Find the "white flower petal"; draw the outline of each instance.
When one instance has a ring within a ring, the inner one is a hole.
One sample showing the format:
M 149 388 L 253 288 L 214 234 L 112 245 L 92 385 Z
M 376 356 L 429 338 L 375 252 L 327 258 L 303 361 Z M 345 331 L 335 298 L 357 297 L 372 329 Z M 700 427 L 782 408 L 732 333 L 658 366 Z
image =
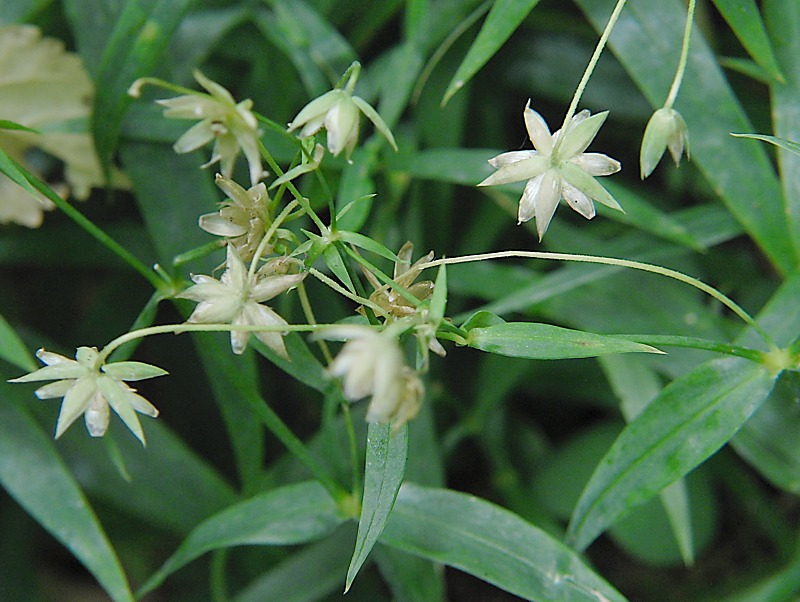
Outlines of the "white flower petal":
M 14 383 L 20 383 L 50 380 L 76 379 L 87 375 L 87 369 L 73 360 L 69 360 L 70 363 L 55 364 L 41 368 L 33 372 L 8 381 Z
M 488 160 L 488 161 L 494 168 L 499 168 L 537 155 L 537 151 L 533 150 L 524 150 L 520 151 L 512 151 L 500 154 Z
M 573 158 L 570 161 L 588 173 L 593 176 L 607 176 L 618 172 L 621 168 L 621 164 L 617 161 L 604 154 L 598 153 L 583 153 Z
M 84 377 L 76 380 L 74 384 L 67 392 L 61 405 L 59 416 L 57 421 L 55 438 L 59 438 L 69 427 L 72 423 L 88 409 L 89 405 L 96 393 L 96 385 L 94 377 Z
M 239 355 L 243 354 L 247 347 L 251 333 L 247 331 L 239 331 L 233 330 L 230 335 L 231 347 L 234 354 Z M 235 316 L 231 322 L 233 326 L 245 325 L 249 325 L 249 323 L 244 316 L 242 311 Z
M 204 120 L 194 125 L 179 138 L 173 146 L 174 151 L 179 154 L 187 153 L 195 150 L 203 146 L 215 138 L 214 133 L 212 130 L 210 121 Z
M 543 176 L 534 200 L 536 217 L 536 227 L 540 242 L 541 241 L 554 214 L 561 196 L 561 181 L 555 170 L 548 170 Z
M 359 112 L 350 95 L 345 95 L 327 112 L 324 123 L 327 133 L 327 143 L 329 151 L 336 156 L 358 138 Z
M 526 127 L 529 137 L 536 150 L 547 155 L 552 154 L 553 144 L 553 138 L 549 129 L 545 121 L 539 113 L 530 108 L 530 98 L 523 113 L 523 115 Z
M 135 411 L 151 417 L 157 417 L 159 413 L 158 409 L 153 406 L 148 400 L 130 390 L 127 395 L 128 400 Z
M 198 221 L 199 227 L 205 231 L 213 235 L 231 238 L 244 235 L 249 231 L 246 226 L 238 224 L 224 217 L 219 212 L 201 215 Z
M 271 299 L 280 294 L 295 287 L 305 278 L 306 274 L 294 274 L 290 275 L 269 276 L 259 281 L 251 290 L 250 295 L 250 299 L 259 303 Z
M 168 372 L 159 367 L 141 362 L 133 361 L 122 361 L 105 365 L 100 369 L 105 373 L 112 377 L 120 380 L 135 381 L 152 378 L 168 374 Z
M 93 397 L 89 405 L 84 414 L 85 423 L 90 436 L 95 437 L 100 437 L 104 435 L 108 428 L 110 415 L 108 403 L 98 391 Z
M 105 397 L 108 403 L 115 412 L 123 421 L 130 431 L 141 441 L 143 445 L 146 444 L 141 425 L 129 399 L 131 390 L 112 378 L 107 376 L 100 376 L 98 379 L 98 387 Z
M 572 209 L 579 213 L 584 217 L 588 219 L 592 219 L 596 213 L 594 204 L 589 197 L 566 181 L 562 179 L 561 192 L 564 198 Z
M 68 380 L 61 380 L 50 383 L 39 388 L 34 392 L 35 396 L 40 400 L 64 397 L 69 390 L 75 383 L 75 379 L 70 379 Z
M 321 126 L 325 115 L 332 106 L 340 99 L 341 95 L 346 94 L 341 90 L 332 90 L 308 103 L 288 126 L 288 131 L 290 132 L 312 121 L 320 121 L 317 131 Z M 301 134 L 301 138 L 308 137 Z
M 241 301 L 237 298 L 232 296 L 226 298 L 208 302 L 200 302 L 187 321 L 189 323 L 230 323 L 235 316 L 241 311 Z
M 540 154 L 525 159 L 505 165 L 478 184 L 478 186 L 484 186 L 505 184 L 530 179 L 540 175 L 546 171 L 550 166 L 549 157 Z

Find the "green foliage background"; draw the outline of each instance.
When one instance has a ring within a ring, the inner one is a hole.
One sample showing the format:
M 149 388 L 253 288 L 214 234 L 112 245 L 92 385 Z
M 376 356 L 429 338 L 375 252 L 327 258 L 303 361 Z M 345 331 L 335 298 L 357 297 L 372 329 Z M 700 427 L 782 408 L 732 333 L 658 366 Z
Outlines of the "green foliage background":
M 607 0 L 546 1 L 394 0 L 375 2 L 324 0 L 215 1 L 211 0 L 7 0 L 0 3 L 0 23 L 34 23 L 81 55 L 97 86 L 92 126 L 99 155 L 120 165 L 132 181 L 131 193 L 96 192 L 80 210 L 147 265 L 158 263 L 179 279 L 214 269 L 217 255 L 174 268 L 172 257 L 212 240 L 195 223 L 221 199 L 211 171 L 198 169 L 208 150 L 180 157 L 170 148 L 187 124 L 165 120 L 152 99 L 167 96 L 153 89 L 134 103 L 125 92 L 136 77 L 155 76 L 192 88 L 195 67 L 278 123 L 287 123 L 308 100 L 329 90 L 354 59 L 364 66 L 356 91 L 375 106 L 394 132 L 400 151 L 394 154 L 366 125 L 352 163 L 326 157 L 324 167 L 338 206 L 376 192 L 349 212 L 340 227 L 364 232 L 394 250 L 410 239 L 420 255 L 434 248 L 437 257 L 511 249 L 593 254 L 657 263 L 693 275 L 738 301 L 781 346 L 796 346 L 800 326 L 800 156 L 728 134 L 755 131 L 800 141 L 800 5 L 794 0 L 700 2 L 687 72 L 676 106 L 690 127 L 691 161 L 676 169 L 665 161 L 644 184 L 638 180 L 638 152 L 645 123 L 664 100 L 677 64 L 686 9 L 679 0 L 633 0 L 625 8 L 580 106 L 611 114 L 592 148 L 621 160 L 624 170 L 606 183 L 627 213 L 604 210 L 590 223 L 562 207 L 540 245 L 532 223 L 514 226 L 519 189 L 475 189 L 491 170 L 486 159 L 525 143 L 522 110 L 528 99 L 553 127 L 561 118 L 614 3 Z M 800 593 L 797 529 L 800 486 L 800 385 L 795 371 L 777 379 L 756 363 L 695 349 L 666 348 L 668 354 L 543 361 L 506 357 L 448 345 L 448 358 L 432 361 L 424 409 L 409 429 L 405 482 L 387 526 L 347 596 L 350 600 L 589 600 L 599 591 L 619 600 L 795 600 Z M 29 388 L 3 382 L 35 366 L 25 350 L 43 346 L 69 356 L 78 344 L 103 345 L 135 322 L 181 322 L 189 304 L 149 304 L 151 286 L 66 217 L 55 212 L 38 231 L 3 225 L 0 234 L 0 344 L 0 482 L 0 597 L 4 600 L 83 600 L 101 583 L 109 597 L 124 601 L 150 579 L 148 600 L 339 600 L 357 532 L 306 470 L 261 426 L 255 407 L 265 402 L 308 444 L 312 454 L 341 484 L 350 479 L 344 424 L 337 413 L 340 394 L 299 334 L 286 337 L 294 363 L 280 367 L 253 353 L 233 358 L 223 334 L 144 339 L 134 355 L 172 373 L 139 388 L 162 411 L 158 421 L 146 421 L 147 449 L 114 422 L 105 440 L 92 440 L 77 425 L 56 443 L 49 439 L 57 405 L 33 399 Z M 449 267 L 447 315 L 460 325 L 479 308 L 513 321 L 543 322 L 600 334 L 677 335 L 763 348 L 754 334 L 711 298 L 673 280 L 611 266 L 510 260 Z M 320 323 L 352 314 L 353 305 L 321 288 L 308 287 Z M 390 465 L 405 451 L 368 445 L 362 403 L 353 406 L 359 442 Z M 291 163 L 296 149 L 268 130 L 263 141 L 283 166 Z M 300 190 L 324 214 L 324 194 L 315 178 L 305 177 Z M 626 424 L 657 396 L 661 404 L 621 435 Z M 586 550 L 584 560 L 560 546 L 572 517 L 569 541 Z M 297 306 L 276 307 L 289 322 L 304 320 Z M 597 465 L 611 447 L 614 475 Z

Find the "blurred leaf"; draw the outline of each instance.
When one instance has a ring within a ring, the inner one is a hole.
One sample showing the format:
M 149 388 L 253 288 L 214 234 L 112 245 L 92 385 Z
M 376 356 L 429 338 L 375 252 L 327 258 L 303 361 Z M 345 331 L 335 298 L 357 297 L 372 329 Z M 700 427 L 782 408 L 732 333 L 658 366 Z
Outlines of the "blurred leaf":
M 3 23 L 23 23 L 28 22 L 34 17 L 36 13 L 44 9 L 52 0 L 0 0 L 0 13 Z
M 142 521 L 181 536 L 186 534 L 199 522 L 236 501 L 234 490 L 211 466 L 159 421 L 143 424 L 149 445 L 145 449 L 129 433 L 116 430 L 113 425 L 105 437 L 112 437 L 124 460 L 131 481 L 124 480 L 110 457 L 105 453 L 97 453 L 95 443 L 83 433 L 67 434 L 59 440 L 63 447 L 66 460 L 76 473 L 82 486 L 93 498 L 100 499 L 103 503 L 138 517 Z
M 259 12 L 256 22 L 266 37 L 290 58 L 303 82 L 309 97 L 313 98 L 329 90 L 347 68 L 357 57 L 347 40 L 340 35 L 311 5 L 303 0 L 269 0 L 268 3 L 274 10 L 269 16 Z
M 576 549 L 585 549 L 598 535 L 632 509 L 648 500 L 669 484 L 690 471 L 710 456 L 729 440 L 768 396 L 775 379 L 763 366 L 738 358 L 726 358 L 704 363 L 687 375 L 670 383 L 656 399 L 624 429 L 595 471 L 574 511 L 568 532 L 568 539 Z
M 380 101 L 378 112 L 390 129 L 394 128 L 408 103 L 414 87 L 418 80 L 419 74 L 423 66 L 423 58 L 418 48 L 409 42 L 393 50 L 388 59 L 388 64 L 384 70 Z
M 619 399 L 623 416 L 628 423 L 639 415 L 662 390 L 661 382 L 656 372 L 636 358 L 623 358 L 616 356 L 606 356 L 598 359 L 615 394 Z M 660 498 L 685 565 L 690 567 L 694 561 L 693 537 L 688 492 L 684 479 L 679 479 L 660 492 Z
M 120 129 L 124 113 L 131 100 L 127 93 L 129 86 L 138 78 L 152 73 L 159 63 L 170 39 L 194 0 L 130 0 L 124 4 L 124 8 L 103 51 L 102 58 L 95 77 L 96 93 L 92 125 L 92 130 L 99 158 L 106 174 L 110 173 L 112 157 L 119 140 Z
M 563 328 L 547 324 L 523 322 L 507 322 L 480 328 L 471 327 L 467 341 L 468 346 L 488 352 L 514 357 L 522 357 L 532 359 L 557 359 L 594 357 L 606 354 L 638 352 L 651 353 L 662 353 L 651 346 L 619 338 Z
M 3 378 L 0 387 L 0 481 L 9 494 L 38 522 L 70 551 L 98 581 L 110 597 L 116 601 L 133 601 L 124 572 L 115 553 L 85 496 L 59 456 L 51 439 L 44 434 L 32 418 L 18 408 L 13 400 L 19 393 L 10 389 L 19 385 L 8 385 Z
M 714 0 L 714 4 L 748 53 L 762 69 L 777 81 L 783 81 L 783 76 L 777 62 L 757 4 L 754 0 Z
M 345 592 L 349 590 L 357 574 L 382 532 L 393 506 L 405 472 L 408 449 L 408 426 L 404 425 L 398 432 L 394 433 L 390 424 L 373 423 L 369 423 L 367 441 L 364 487 L 358 531 L 354 552 L 347 573 Z
M 234 356 L 227 345 L 229 337 L 227 333 L 215 336 L 210 333 L 195 333 L 193 338 L 218 407 L 224 419 L 235 457 L 238 474 L 244 493 L 251 493 L 264 465 L 264 431 L 262 423 L 254 411 L 252 406 L 266 403 L 262 398 L 259 391 L 256 358 L 255 353 L 249 353 L 241 357 Z
M 79 53 L 88 72 L 95 78 L 99 69 L 103 54 L 112 32 L 124 8 L 124 3 L 117 0 L 94 0 L 90 3 L 83 0 L 62 0 L 64 14 L 71 27 Z
M 493 5 L 479 33 L 452 79 L 442 100 L 443 105 L 474 76 L 483 65 L 494 55 L 517 28 L 534 7 L 538 4 L 539 0 L 497 0 Z
M 772 103 L 772 119 L 775 135 L 795 143 L 800 142 L 800 66 L 797 59 L 800 52 L 800 4 L 791 0 L 771 0 L 764 3 L 764 13 L 779 63 L 785 77 L 785 83 L 771 82 L 770 91 Z M 782 181 L 784 197 L 784 213 L 793 242 L 796 254 L 800 257 L 800 158 L 796 145 L 791 153 L 778 150 L 778 164 Z
M 33 357 L 23 342 L 11 326 L 1 314 L 0 317 L 0 358 L 12 364 L 21 370 L 31 372 L 37 369 L 37 364 Z
M 787 229 L 779 184 L 765 151 L 754 145 L 745 145 L 731 138 L 729 132 L 752 131 L 747 116 L 728 85 L 714 55 L 699 32 L 695 30 L 691 43 L 687 68 L 676 106 L 688 125 L 692 142 L 692 160 L 700 169 L 731 212 L 778 269 L 784 273 L 791 271 L 798 261 Z M 640 0 L 627 6 L 608 41 L 618 58 L 652 105 L 657 108 L 663 104 L 678 61 L 686 10 L 682 2 L 659 0 Z M 586 0 L 576 0 L 598 30 L 604 27 L 608 14 L 605 4 Z
M 192 531 L 176 551 L 142 587 L 137 595 L 141 595 L 157 587 L 172 573 L 201 555 L 212 550 L 243 545 L 293 545 L 318 539 L 330 532 L 344 520 L 338 514 L 336 503 L 318 482 L 306 482 L 300 484 L 290 485 L 258 495 L 233 505 L 203 522 Z
M 236 602 L 262 602 L 269 601 L 292 602 L 317 602 L 334 590 L 342 588 L 347 568 L 348 557 L 341 550 L 351 547 L 355 536 L 352 524 L 348 523 L 339 528 L 329 537 L 314 543 L 295 553 L 251 583 L 232 600 Z
M 357 231 L 362 228 L 370 214 L 373 203 L 372 195 L 375 191 L 375 184 L 373 174 L 377 160 L 377 153 L 380 143 L 376 137 L 370 142 L 354 151 L 352 158 L 352 162 L 344 168 L 338 191 L 336 195 L 336 207 L 339 212 L 351 202 L 358 199 L 358 203 L 351 205 L 347 212 L 338 219 L 336 227 L 351 231 Z
M 392 592 L 393 599 L 399 602 L 441 602 L 445 599 L 444 584 L 444 573 L 441 566 L 428 560 L 406 553 L 386 545 L 379 545 L 375 550 L 374 555 L 382 576 L 386 579 Z
M 401 488 L 381 541 L 386 544 L 404 551 L 448 565 L 471 574 L 511 593 L 530 600 L 557 600 L 561 602 L 596 601 L 614 602 L 626 599 L 588 568 L 576 553 L 520 517 L 485 500 L 452 490 L 427 488 L 407 483 Z

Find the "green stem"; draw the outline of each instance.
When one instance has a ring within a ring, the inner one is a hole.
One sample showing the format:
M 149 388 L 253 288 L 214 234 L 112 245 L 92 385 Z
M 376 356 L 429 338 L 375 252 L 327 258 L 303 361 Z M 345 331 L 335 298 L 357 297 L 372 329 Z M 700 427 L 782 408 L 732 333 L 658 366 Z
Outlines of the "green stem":
M 155 289 L 160 290 L 165 284 L 151 269 L 87 218 L 74 207 L 58 195 L 45 183 L 39 179 L 21 165 L 14 163 L 25 178 L 41 193 L 54 203 L 58 208 L 87 233 L 119 257 L 149 282 Z
M 286 206 L 273 222 L 265 233 L 254 253 L 248 272 L 248 278 L 252 281 L 259 261 L 266 247 L 280 226 L 286 219 L 294 208 L 299 204 L 296 200 L 292 200 Z
M 304 314 L 308 323 L 312 325 L 317 325 L 316 319 L 308 297 L 307 291 L 303 282 L 301 282 L 297 288 L 298 294 Z M 320 338 L 317 343 L 327 364 L 331 363 L 333 359 L 327 344 L 325 340 Z
M 352 484 L 352 492 L 361 497 L 362 487 L 361 471 L 359 467 L 359 459 L 358 446 L 352 417 L 348 403 L 345 400 L 341 405 L 343 415 L 345 422 L 348 441 L 349 453 L 351 462 Z
M 677 96 L 683 77 L 688 60 L 688 54 L 690 38 L 696 4 L 696 0 L 690 0 L 689 2 L 680 58 L 678 67 L 666 100 L 663 108 L 671 109 Z
M 577 109 L 578 104 L 598 61 L 607 42 L 609 36 L 618 19 L 620 14 L 626 3 L 626 0 L 618 0 L 616 5 L 603 32 L 602 33 L 594 52 L 573 96 L 562 126 L 562 132 L 566 132 L 566 128 Z M 561 135 L 559 142 L 566 136 Z
M 226 602 L 228 599 L 226 583 L 226 564 L 229 553 L 228 549 L 223 548 L 216 550 L 212 553 L 209 571 L 209 587 L 211 594 L 211 598 L 213 602 Z
M 420 300 L 418 299 L 404 288 L 399 285 L 375 266 L 355 251 L 349 247 L 345 247 L 348 254 L 359 263 L 372 273 L 382 282 L 387 286 L 390 287 L 401 295 L 415 307 L 420 304 Z M 429 267 L 430 264 L 427 264 L 423 267 Z
M 326 233 L 328 229 L 310 205 L 308 201 L 298 190 L 290 180 L 285 185 L 300 205 L 307 213 L 322 234 Z M 257 142 L 260 154 L 267 162 L 272 170 L 280 177 L 285 173 L 266 148 L 259 138 Z
M 620 334 L 616 337 L 653 346 L 669 346 L 698 349 L 717 352 L 728 355 L 740 357 L 759 363 L 764 363 L 764 353 L 760 351 L 735 345 L 687 336 L 638 334 Z
M 480 254 L 434 260 L 420 267 L 424 269 L 439 266 L 515 257 L 520 258 L 552 260 L 599 264 L 630 268 L 665 276 L 687 284 L 707 294 L 724 305 L 758 333 L 761 337 L 773 350 L 777 348 L 771 337 L 765 332 L 747 312 L 727 296 L 710 286 L 694 278 L 677 271 L 664 267 L 631 260 L 587 255 L 529 251 L 502 251 L 490 253 Z
M 310 268 L 309 273 L 328 286 L 340 294 L 354 301 L 359 304 L 369 308 L 374 312 L 387 319 L 390 315 L 382 308 L 368 299 L 354 294 L 349 291 L 324 274 L 314 268 Z

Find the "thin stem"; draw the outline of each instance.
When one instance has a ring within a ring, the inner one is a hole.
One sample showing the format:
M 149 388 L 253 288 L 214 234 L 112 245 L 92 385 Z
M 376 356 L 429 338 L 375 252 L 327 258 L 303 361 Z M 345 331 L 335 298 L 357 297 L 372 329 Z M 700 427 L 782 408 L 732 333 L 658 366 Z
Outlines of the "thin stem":
M 50 187 L 18 163 L 14 164 L 27 180 L 40 192 L 55 204 L 58 208 L 91 236 L 119 257 L 149 282 L 152 286 L 158 290 L 162 289 L 165 284 L 151 269 L 87 218 L 69 203 L 56 194 Z
M 747 312 L 727 296 L 710 286 L 692 277 L 665 267 L 624 259 L 585 255 L 528 251 L 503 251 L 497 252 L 441 259 L 432 261 L 420 267 L 424 269 L 438 266 L 514 257 L 536 259 L 567 261 L 608 265 L 629 268 L 652 273 L 668 277 L 690 285 L 707 294 L 727 307 L 748 325 L 753 328 L 772 349 L 778 348 L 770 337 L 755 321 Z
M 226 581 L 226 565 L 229 552 L 228 548 L 222 548 L 214 551 L 211 558 L 211 562 L 209 570 L 209 586 L 212 602 L 227 602 L 228 599 Z
M 304 314 L 308 323 L 315 326 L 317 324 L 315 316 L 308 297 L 307 291 L 303 282 L 301 282 L 297 288 L 298 294 Z M 316 341 L 319 347 L 327 364 L 331 363 L 333 359 L 329 349 L 325 340 L 320 338 Z
M 616 5 L 602 34 L 598 42 L 594 52 L 573 96 L 562 126 L 562 132 L 566 132 L 566 128 L 577 109 L 578 104 L 605 46 L 612 30 L 616 23 L 622 10 L 626 4 L 626 0 L 618 0 Z M 564 140 L 563 134 L 558 141 Z
M 685 26 L 681 53 L 677 70 L 666 100 L 663 108 L 671 109 L 677 96 L 683 77 L 688 60 L 688 54 L 690 38 L 696 4 L 696 0 L 689 0 L 686 23 Z
M 287 205 L 272 223 L 260 242 L 254 254 L 249 268 L 248 277 L 251 281 L 255 273 L 260 258 L 269 242 L 275 234 L 277 230 L 289 215 L 294 208 L 300 204 L 294 200 L 287 204 Z
M 234 331 L 257 332 L 307 332 L 318 331 L 338 327 L 334 324 L 311 324 L 237 325 L 218 323 L 180 323 L 147 327 L 131 331 L 112 340 L 100 352 L 98 358 L 98 364 L 103 364 L 114 350 L 128 342 L 149 336 L 164 334 L 180 334 L 186 332 L 229 332 Z
M 349 454 L 351 462 L 352 484 L 352 491 L 360 497 L 362 489 L 362 484 L 361 473 L 359 465 L 359 461 L 358 444 L 352 417 L 348 403 L 344 401 L 341 405 L 343 415 L 345 422 L 348 441 Z
M 370 262 L 362 257 L 361 255 L 349 247 L 344 247 L 350 256 L 372 273 L 384 284 L 397 292 L 415 307 L 420 304 L 420 300 L 385 274 Z
M 306 198 L 298 190 L 290 180 L 285 185 L 300 205 L 306 211 L 321 233 L 327 232 L 328 228 L 315 212 Z M 272 170 L 279 176 L 284 175 L 284 172 L 266 148 L 259 138 L 257 142 L 260 154 L 267 162 Z
M 314 268 L 310 268 L 309 273 L 334 290 L 344 296 L 360 304 L 370 308 L 374 312 L 385 318 L 390 317 L 388 313 L 382 308 L 368 299 L 354 294 L 347 290 L 327 276 Z

